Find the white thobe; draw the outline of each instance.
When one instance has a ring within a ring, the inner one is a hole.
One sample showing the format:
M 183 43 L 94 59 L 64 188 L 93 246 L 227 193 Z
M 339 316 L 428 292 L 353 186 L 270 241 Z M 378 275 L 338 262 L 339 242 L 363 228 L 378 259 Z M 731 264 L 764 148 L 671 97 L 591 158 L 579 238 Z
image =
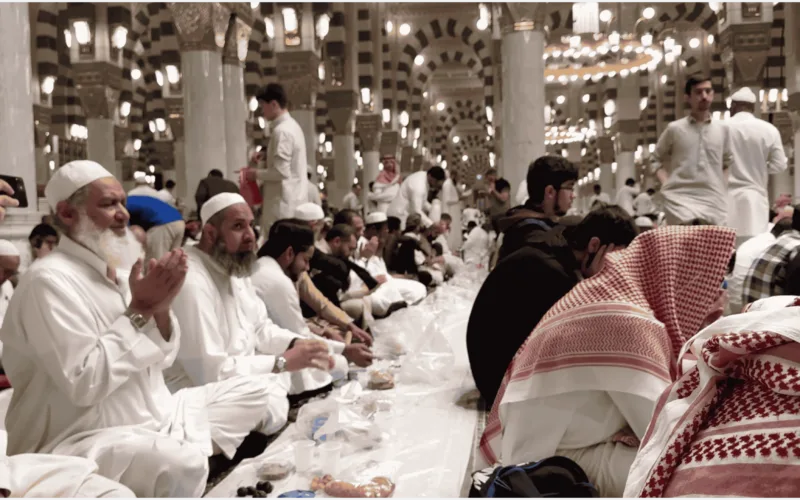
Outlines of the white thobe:
M 736 251 L 735 263 L 733 271 L 728 280 L 728 309 L 731 314 L 740 314 L 744 305 L 742 299 L 743 284 L 747 276 L 754 261 L 764 253 L 768 247 L 775 243 L 776 237 L 768 231 L 751 238 L 746 241 L 739 246 Z
M 8 450 L 11 455 L 34 452 L 81 456 L 96 461 L 101 474 L 132 489 L 139 496 L 199 496 L 204 491 L 213 441 L 230 457 L 247 434 L 264 422 L 264 407 L 274 395 L 266 383 L 243 378 L 170 394 L 161 371 L 173 364 L 180 342 L 179 325 L 173 314 L 171 339 L 165 342 L 152 319 L 140 332 L 124 314 L 131 298 L 126 271 L 118 270 L 116 283 L 107 278 L 107 263 L 64 235 L 56 251 L 35 263 L 22 278 L 9 307 L 0 335 L 5 345 L 4 368 L 15 389 L 6 419 L 9 436 Z
M 553 456 L 565 456 L 579 464 L 603 497 L 621 497 L 631 465 L 638 449 L 610 441 L 613 435 L 627 426 L 631 428 L 639 439 L 643 437 L 655 407 L 655 402 L 636 395 L 617 392 L 595 391 L 580 391 L 502 405 L 502 415 L 504 425 L 500 460 L 505 466 L 539 460 Z M 536 425 L 531 425 L 532 416 L 536 417 Z
M 379 315 L 383 315 L 393 303 L 402 301 L 410 305 L 416 304 L 427 296 L 427 288 L 421 283 L 417 281 L 403 278 L 396 278 L 390 274 L 386 265 L 385 261 L 381 255 L 375 255 L 366 260 L 362 259 L 359 263 L 374 277 L 382 276 L 386 276 L 386 282 L 371 294 L 373 308 Z
M 10 457 L 0 457 L 0 490 L 5 490 L 8 497 L 47 498 L 131 498 L 135 496 L 133 492 L 119 483 L 106 478 L 97 473 L 98 467 L 93 461 L 84 458 L 59 455 L 37 454 L 22 454 Z
M 428 216 L 424 209 L 427 200 L 428 190 L 427 171 L 418 171 L 408 176 L 403 182 L 397 195 L 389 206 L 387 215 L 399 218 L 404 229 L 408 215 L 417 214 L 421 215 L 423 227 L 428 227 L 432 224 L 432 220 Z
M 267 256 L 259 258 L 252 275 L 251 280 L 257 296 L 264 304 L 270 318 L 279 327 L 297 334 L 306 339 L 324 340 L 328 344 L 336 365 L 330 373 L 316 369 L 308 369 L 292 373 L 293 385 L 297 386 L 298 392 L 308 391 L 321 388 L 336 380 L 346 377 L 348 372 L 348 362 L 342 354 L 345 348 L 344 343 L 319 337 L 311 332 L 303 316 L 298 292 L 295 283 L 287 276 L 274 258 Z
M 527 186 L 527 180 L 523 179 L 520 184 L 516 193 L 515 199 L 516 205 L 524 205 L 527 201 L 529 197 Z
M 6 280 L 0 287 L 0 326 L 2 325 L 5 315 L 14 292 L 14 287 L 10 281 Z M 3 347 L 2 342 L 0 342 L 0 357 L 2 357 Z
M 457 187 L 448 176 L 442 188 L 442 199 L 444 206 L 443 211 L 449 214 L 452 220 L 451 225 L 452 229 L 447 237 L 449 247 L 456 249 L 460 248 L 463 238 L 461 231 L 462 209 L 460 193 Z
M 355 193 L 351 191 L 344 196 L 342 203 L 342 209 L 360 210 L 360 202 L 358 197 Z
M 372 188 L 372 192 L 368 194 L 368 199 L 375 204 L 375 211 L 387 213 L 390 205 L 397 196 L 400 190 L 401 185 L 399 181 L 400 177 L 396 176 L 391 183 L 387 184 L 375 182 Z
M 693 117 L 689 116 L 670 123 L 660 137 L 651 158 L 651 168 L 654 173 L 662 167 L 668 174 L 667 180 L 660 191 L 668 224 L 684 223 L 699 218 L 718 225 L 725 224 L 727 217 L 727 189 L 724 169 L 731 167 L 734 160 L 731 153 L 729 132 L 727 126 L 718 120 L 709 119 L 704 123 L 698 123 Z
M 319 206 L 322 205 L 320 193 L 319 189 L 315 183 L 311 181 L 307 182 L 308 195 L 307 202 L 313 203 Z
M 738 112 L 727 123 L 730 134 L 730 144 L 734 160 L 728 180 L 728 226 L 737 230 L 737 241 L 741 241 L 765 231 L 769 222 L 768 175 L 783 172 L 788 167 L 779 130 L 769 122 L 757 118 L 748 112 Z
M 602 192 L 599 194 L 592 195 L 589 201 L 589 210 L 593 210 L 592 209 L 596 202 L 600 202 L 608 205 L 611 204 L 611 200 L 609 194 L 604 192 Z
M 127 194 L 129 196 L 146 196 L 154 198 L 161 199 L 158 191 L 148 185 L 139 185 L 130 190 Z
M 270 123 L 271 131 L 266 170 L 257 170 L 258 179 L 262 182 L 262 192 L 263 200 L 260 227 L 262 234 L 267 235 L 272 224 L 278 220 L 294 217 L 296 208 L 308 200 L 306 145 L 304 134 L 298 123 L 290 115 L 288 111 Z
M 172 390 L 204 384 L 243 375 L 254 375 L 270 382 L 278 390 L 291 393 L 299 393 L 309 389 L 296 385 L 294 374 L 272 374 L 277 355 L 286 351 L 292 341 L 303 337 L 297 333 L 284 329 L 273 323 L 249 278 L 233 278 L 209 255 L 195 247 L 187 250 L 189 258 L 189 271 L 183 287 L 173 303 L 173 309 L 181 325 L 184 336 L 175 365 L 165 372 L 168 385 Z M 282 402 L 276 406 L 276 413 L 285 414 Z
M 464 263 L 472 266 L 479 265 L 488 265 L 490 249 L 490 235 L 482 227 L 476 226 L 469 234 L 462 248 L 463 258 Z
M 476 224 L 480 224 L 481 217 L 481 213 L 478 209 L 467 207 L 462 212 L 462 227 L 460 228 L 462 231 L 466 229 L 470 221 L 471 222 L 476 222 Z
M 625 185 L 619 189 L 616 198 L 615 203 L 626 211 L 629 215 L 634 216 L 634 201 L 639 193 L 639 190 L 632 186 Z
M 176 206 L 176 200 L 172 193 L 165 188 L 158 191 L 158 198 L 163 201 L 173 206 Z
M 653 214 L 658 210 L 654 203 L 651 196 L 646 192 L 641 192 L 635 199 L 633 204 L 634 210 L 636 216 L 643 216 Z

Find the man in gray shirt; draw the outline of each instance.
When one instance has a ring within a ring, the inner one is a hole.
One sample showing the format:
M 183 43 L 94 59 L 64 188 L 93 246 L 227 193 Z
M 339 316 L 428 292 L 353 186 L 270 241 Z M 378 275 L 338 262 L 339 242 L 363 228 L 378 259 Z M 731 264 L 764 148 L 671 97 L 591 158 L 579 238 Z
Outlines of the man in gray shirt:
M 727 210 L 727 172 L 733 161 L 728 130 L 725 124 L 719 121 L 712 121 L 710 111 L 714 93 L 710 78 L 703 76 L 693 76 L 687 79 L 685 86 L 685 99 L 691 109 L 690 115 L 669 124 L 659 140 L 651 159 L 651 166 L 662 185 L 661 191 L 667 223 L 671 225 L 685 223 L 695 219 L 703 219 L 718 225 L 725 225 Z

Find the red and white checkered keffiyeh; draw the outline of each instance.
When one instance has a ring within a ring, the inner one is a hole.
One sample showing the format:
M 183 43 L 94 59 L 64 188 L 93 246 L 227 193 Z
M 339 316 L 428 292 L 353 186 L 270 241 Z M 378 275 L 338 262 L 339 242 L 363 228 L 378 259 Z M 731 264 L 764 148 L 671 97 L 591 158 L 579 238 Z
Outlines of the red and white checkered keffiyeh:
M 696 333 L 716 310 L 721 316 L 721 284 L 734 247 L 735 233 L 729 229 L 713 226 L 673 226 L 647 232 L 636 238 L 628 248 L 608 255 L 603 270 L 594 277 L 580 283 L 548 311 L 510 363 L 481 440 L 482 457 L 490 464 L 499 462 L 503 436 L 504 405 L 576 391 L 614 391 L 638 395 L 655 402 L 666 387 L 678 376 L 677 357 L 683 344 Z
M 694 496 L 755 497 L 796 497 L 800 483 L 800 371 L 800 298 L 783 296 L 765 299 L 752 304 L 747 313 L 724 318 L 711 325 L 690 341 L 684 349 L 684 357 L 693 354 L 697 362 L 662 395 L 629 476 L 624 496 L 661 497 Z

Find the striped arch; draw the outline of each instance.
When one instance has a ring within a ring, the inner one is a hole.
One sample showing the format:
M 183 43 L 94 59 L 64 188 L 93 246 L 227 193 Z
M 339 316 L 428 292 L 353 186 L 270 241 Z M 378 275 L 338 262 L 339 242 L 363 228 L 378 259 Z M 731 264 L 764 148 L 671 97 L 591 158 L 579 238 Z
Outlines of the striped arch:
M 408 89 L 414 66 L 414 58 L 435 41 L 444 38 L 460 39 L 468 49 L 474 52 L 483 69 L 482 74 L 485 96 L 485 105 L 493 106 L 493 73 L 491 53 L 488 35 L 479 34 L 471 27 L 458 20 L 450 18 L 434 19 L 434 20 L 418 29 L 412 37 L 408 37 L 408 41 L 401 52 L 397 67 L 398 72 L 406 73 L 406 79 L 398 78 L 397 108 L 399 112 L 408 108 L 409 94 Z
M 773 20 L 771 28 L 771 45 L 768 54 L 765 70 L 763 88 L 768 89 L 774 88 L 781 89 L 786 88 L 786 79 L 785 70 L 786 66 L 785 47 L 785 18 L 786 14 L 784 1 L 773 5 Z
M 485 140 L 485 136 L 472 133 L 461 136 L 458 144 L 450 144 L 452 164 L 448 166 L 458 173 L 461 180 L 469 185 L 477 180 L 477 175 L 482 175 L 490 168 L 489 153 L 481 142 Z M 468 158 L 466 162 L 461 159 L 466 154 Z
M 474 102 L 470 100 L 464 101 L 459 100 L 449 104 L 441 113 L 435 128 L 435 135 L 433 145 L 433 152 L 441 155 L 447 146 L 450 131 L 456 127 L 460 121 L 469 120 L 474 121 L 484 128 L 484 138 L 487 133 L 486 128 L 490 123 L 487 118 L 483 104 Z M 492 146 L 494 141 L 484 141 L 483 147 Z
M 688 22 L 707 32 L 716 36 L 718 31 L 718 20 L 716 12 L 710 8 L 708 3 L 698 2 L 685 2 L 681 3 L 657 3 L 652 5 L 656 10 L 656 16 L 652 21 L 652 27 L 657 33 L 674 26 L 677 22 Z

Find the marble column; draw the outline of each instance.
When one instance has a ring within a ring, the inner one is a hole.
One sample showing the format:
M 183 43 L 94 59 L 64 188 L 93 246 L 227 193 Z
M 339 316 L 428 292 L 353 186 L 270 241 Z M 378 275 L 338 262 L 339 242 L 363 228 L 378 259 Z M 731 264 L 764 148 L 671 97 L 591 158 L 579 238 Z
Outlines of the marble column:
M 167 107 L 168 122 L 173 138 L 173 164 L 174 168 L 172 172 L 168 177 L 165 171 L 164 181 L 170 179 L 176 182 L 175 196 L 182 204 L 186 205 L 188 198 L 194 198 L 196 186 L 187 186 L 186 144 L 185 146 L 185 128 L 183 114 L 183 98 L 169 98 L 164 100 Z
M 632 178 L 639 183 L 639 179 L 636 174 L 635 155 L 641 130 L 640 115 L 639 79 L 638 75 L 633 74 L 625 78 L 618 77 L 616 107 L 616 157 L 617 167 L 615 179 L 615 187 L 617 191 L 624 186 L 627 179 Z
M 614 174 L 612 171 L 612 165 L 607 163 L 603 164 L 600 164 L 600 176 L 598 182 L 600 185 L 603 192 L 608 193 L 610 197 L 615 191 Z
M 365 208 L 365 213 L 368 209 L 368 204 L 369 184 L 375 180 L 379 173 L 380 154 L 379 150 L 381 146 L 381 126 L 382 118 L 379 113 L 361 113 L 356 118 L 356 126 L 362 147 L 363 171 L 362 204 Z
M 237 179 L 236 171 L 248 165 L 247 120 L 249 114 L 244 89 L 244 62 L 246 58 L 251 29 L 245 22 L 232 16 L 230 20 L 222 57 L 223 67 L 223 97 L 225 113 L 225 134 L 227 165 L 226 178 L 231 179 Z
M 528 165 L 537 158 L 545 153 L 544 136 L 544 115 L 545 93 L 543 53 L 545 44 L 544 25 L 544 4 L 506 3 L 503 8 L 502 71 L 502 151 L 504 176 L 510 182 L 512 194 L 516 191 L 522 180 L 526 177 Z
M 343 197 L 351 190 L 356 170 L 354 130 L 355 107 L 358 101 L 358 95 L 352 91 L 342 90 L 344 91 L 330 91 L 326 93 L 328 112 L 334 126 L 333 150 L 335 175 L 333 181 L 328 183 L 328 193 L 331 205 L 336 206 L 341 206 Z
M 306 149 L 307 164 L 312 182 L 317 182 L 317 160 L 318 136 L 316 132 L 316 98 L 319 91 L 320 84 L 318 76 L 319 57 L 312 51 L 305 50 L 301 51 L 287 49 L 277 53 L 277 70 L 288 96 L 290 107 L 290 113 L 300 126 L 304 134 Z
M 168 4 L 174 16 L 180 45 L 183 86 L 186 189 L 192 194 L 200 181 L 213 169 L 227 170 L 227 161 L 225 108 L 223 100 L 223 68 L 221 52 L 230 13 L 225 4 L 213 3 L 172 3 Z M 184 200 L 190 211 L 196 207 L 193 195 Z
M 39 222 L 38 205 L 36 186 L 36 165 L 34 136 L 33 101 L 31 79 L 30 28 L 28 4 L 22 3 L 0 3 L 0 59 L 3 69 L 0 73 L 0 107 L 4 116 L 0 121 L 0 156 L 3 160 L 2 174 L 22 177 L 27 191 L 28 208 L 7 208 L 5 221 L 0 224 L 0 238 L 11 240 L 19 247 L 21 252 L 26 252 L 27 238 L 33 226 Z
M 113 120 L 106 118 L 96 118 L 88 117 L 87 122 L 88 137 L 87 144 L 87 153 L 89 159 L 102 165 L 112 172 L 119 180 L 121 177 L 121 172 L 117 167 L 117 163 L 115 155 L 114 130 L 114 125 Z

